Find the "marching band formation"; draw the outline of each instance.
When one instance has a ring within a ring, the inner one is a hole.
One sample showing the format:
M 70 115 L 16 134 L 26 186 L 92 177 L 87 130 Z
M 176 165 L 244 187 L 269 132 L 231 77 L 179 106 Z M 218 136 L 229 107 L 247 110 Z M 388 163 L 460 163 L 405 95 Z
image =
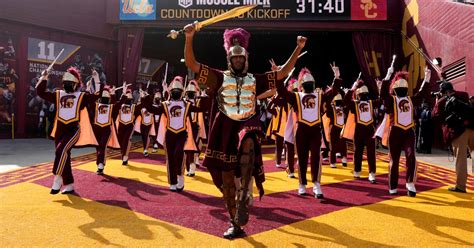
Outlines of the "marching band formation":
M 249 60 L 248 47 L 250 34 L 242 28 L 226 30 L 224 34 L 224 47 L 226 51 L 228 67 L 223 71 L 199 63 L 194 56 L 193 41 L 196 30 L 194 24 L 189 24 L 183 29 L 186 37 L 184 53 L 186 65 L 197 77 L 189 81 L 179 76 L 172 79 L 162 91 L 148 92 L 148 88 L 140 91 L 140 100 L 134 103 L 131 88 L 125 82 L 121 89 L 100 82 L 98 75 L 94 72 L 87 91 L 80 91 L 81 77 L 75 68 L 70 68 L 62 77 L 63 89 L 52 92 L 45 90 L 49 71 L 45 69 L 36 87 L 37 95 L 56 106 L 56 116 L 52 134 L 56 149 L 53 171 L 54 177 L 50 194 L 69 194 L 74 192 L 74 180 L 71 167 L 71 148 L 92 145 L 96 147 L 97 175 L 106 173 L 106 148 L 120 149 L 123 167 L 128 165 L 132 134 L 140 133 L 143 146 L 143 156 L 147 157 L 159 149 L 164 149 L 170 190 L 180 192 L 184 190 L 186 176 L 193 177 L 196 173 L 196 167 L 201 165 L 199 158 L 204 144 L 207 143 L 202 164 L 209 172 L 216 187 L 221 191 L 231 224 L 224 234 L 225 238 L 241 237 L 244 233 L 243 228 L 249 221 L 249 208 L 253 202 L 253 186 L 255 182 L 260 198 L 264 193 L 263 183 L 265 179 L 261 143 L 265 135 L 275 141 L 275 167 L 286 169 L 289 178 L 294 178 L 298 172 L 298 195 L 306 194 L 308 181 L 306 176 L 309 164 L 314 197 L 320 199 L 325 197 L 321 183 L 323 149 L 329 151 L 330 168 L 337 168 L 337 157 L 341 157 L 342 167 L 348 166 L 346 141 L 353 143 L 353 177 L 360 178 L 365 147 L 369 173 L 368 183 L 376 184 L 376 144 L 378 140 L 389 149 L 390 160 L 388 194 L 397 195 L 400 154 L 404 151 L 407 165 L 406 186 L 409 196 L 416 196 L 416 171 L 414 119 L 414 107 L 427 95 L 431 72 L 426 68 L 424 83 L 418 92 L 412 96 L 408 95 L 408 76 L 406 72 L 396 72 L 392 64 L 383 80 L 377 80 L 377 88 L 368 86 L 359 76 L 350 89 L 344 89 L 339 68 L 334 63 L 330 64 L 335 78 L 328 88 L 306 68 L 301 69 L 297 77 L 292 76 L 295 65 L 306 43 L 306 37 L 298 36 L 295 49 L 284 65 L 278 66 L 272 62 L 272 70 L 261 75 L 248 72 Z M 266 131 L 260 120 L 265 111 L 273 115 Z M 378 122 L 376 113 L 383 108 L 385 113 L 384 119 Z M 116 99 L 116 90 L 122 90 L 121 98 Z

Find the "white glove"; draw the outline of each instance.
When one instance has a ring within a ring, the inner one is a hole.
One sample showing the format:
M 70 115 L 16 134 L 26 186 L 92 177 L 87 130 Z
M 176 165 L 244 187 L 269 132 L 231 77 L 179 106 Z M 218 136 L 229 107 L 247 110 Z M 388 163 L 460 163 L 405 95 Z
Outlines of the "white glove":
M 358 85 L 358 81 L 355 81 L 352 86 L 351 90 L 354 91 L 356 90 Z
M 394 67 L 390 67 L 387 72 L 386 77 L 383 79 L 386 81 L 390 80 L 391 77 L 395 70 Z
M 424 78 L 424 82 L 425 82 L 429 83 L 431 78 L 431 70 L 427 67 L 429 66 L 425 66 L 425 70 L 424 71 L 425 73 Z

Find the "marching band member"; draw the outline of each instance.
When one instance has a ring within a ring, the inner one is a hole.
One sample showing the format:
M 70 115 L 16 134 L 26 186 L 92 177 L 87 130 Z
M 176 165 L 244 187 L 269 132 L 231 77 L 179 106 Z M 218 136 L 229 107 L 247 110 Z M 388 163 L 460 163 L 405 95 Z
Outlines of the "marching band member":
M 52 172 L 55 175 L 50 193 L 55 194 L 59 193 L 60 189 L 64 185 L 63 194 L 69 194 L 74 193 L 74 180 L 71 165 L 71 150 L 73 146 L 98 145 L 94 136 L 87 111 L 85 107 L 100 98 L 102 94 L 102 87 L 98 94 L 93 95 L 85 92 L 77 91 L 81 84 L 81 77 L 78 70 L 71 67 L 64 74 L 62 78 L 63 89 L 52 92 L 47 92 L 47 83 L 49 72 L 44 70 L 36 86 L 36 94 L 45 100 L 55 104 L 56 110 L 56 116 L 53 129 L 51 135 L 54 139 L 56 148 L 54 164 Z
M 284 132 L 287 119 L 288 109 L 288 105 L 283 98 L 278 96 L 273 96 L 270 102 L 267 107 L 267 111 L 272 114 L 272 119 L 270 124 L 267 130 L 267 136 L 268 136 L 275 140 L 276 146 L 275 152 L 276 162 L 276 168 L 287 168 L 282 162 L 282 154 L 284 146 Z
M 339 90 L 342 83 L 340 76 L 339 68 L 334 65 L 331 65 L 335 77 L 333 84 L 326 92 L 319 90 L 315 91 L 316 82 L 310 71 L 304 67 L 300 72 L 298 80 L 302 84 L 303 92 L 289 92 L 285 87 L 278 87 L 278 94 L 285 98 L 292 106 L 297 114 L 298 120 L 295 136 L 296 148 L 298 156 L 299 171 L 299 183 L 298 194 L 302 195 L 306 194 L 306 184 L 307 186 L 306 173 L 310 150 L 311 152 L 311 172 L 313 185 L 313 192 L 316 198 L 321 199 L 324 197 L 320 184 L 321 174 L 321 161 L 320 156 L 321 140 L 321 124 L 323 103 L 332 100 Z M 318 81 L 318 88 L 322 88 Z
M 407 170 L 406 175 L 406 187 L 408 191 L 408 195 L 412 197 L 416 197 L 416 187 L 415 189 L 416 175 L 415 138 L 415 133 L 414 129 L 415 123 L 415 111 L 414 106 L 418 106 L 422 103 L 423 97 L 428 95 L 429 83 L 431 72 L 428 68 L 425 68 L 425 76 L 424 81 L 419 90 L 414 96 L 408 96 L 408 73 L 404 71 L 397 72 L 390 84 L 390 78 L 395 68 L 390 67 L 381 88 L 381 96 L 386 107 L 386 111 L 385 118 L 382 122 L 377 133 L 384 133 L 388 139 L 383 139 L 382 142 L 389 147 L 390 164 L 389 181 L 389 193 L 393 195 L 397 194 L 399 171 L 399 162 L 402 149 L 405 153 Z
M 198 107 L 193 105 L 189 102 L 183 101 L 183 78 L 177 75 L 170 84 L 170 100 L 162 102 L 158 107 L 149 106 L 149 111 L 156 115 L 162 115 L 161 119 L 160 128 L 157 138 L 159 143 L 163 145 L 165 149 L 168 174 L 168 179 L 170 186 L 170 190 L 180 192 L 184 189 L 184 160 L 185 151 L 191 151 L 195 152 L 197 148 L 193 139 L 193 133 L 190 118 L 191 112 L 196 112 L 202 110 Z
M 202 145 L 202 141 L 206 139 L 205 127 L 204 122 L 204 117 L 202 112 L 192 112 L 191 115 L 191 126 L 193 133 L 193 139 L 197 148 L 197 151 L 186 151 L 186 170 L 188 171 L 187 176 L 193 177 L 195 175 L 196 167 L 199 162 L 199 156 L 201 149 Z M 188 85 L 185 91 L 185 101 L 190 102 L 194 106 L 200 107 L 202 99 L 199 96 L 199 88 L 198 83 L 194 80 L 190 80 Z
M 155 129 L 155 115 L 149 112 L 143 102 L 140 102 L 137 106 L 137 110 L 140 110 L 140 115 L 137 116 L 134 127 L 134 131 L 141 134 L 143 145 L 143 154 L 145 158 L 149 156 L 148 152 L 148 148 L 151 140 L 151 137 L 156 136 Z M 141 99 L 143 99 L 147 93 L 140 91 Z
M 343 107 L 343 99 L 341 94 L 337 94 L 332 101 L 327 103 L 326 108 L 326 115 L 329 120 L 329 124 L 327 128 L 327 132 L 326 136 L 328 137 L 330 146 L 330 164 L 331 168 L 337 168 L 336 163 L 336 153 L 340 153 L 342 157 L 342 163 L 343 167 L 347 167 L 347 147 L 344 139 L 341 138 L 340 135 L 345 123 L 345 115 Z
M 116 120 L 116 124 L 118 132 L 118 138 L 120 146 L 121 152 L 122 161 L 122 165 L 128 165 L 128 157 L 131 146 L 131 138 L 133 134 L 134 130 L 134 124 L 135 118 L 141 114 L 140 109 L 135 107 L 137 106 L 133 101 L 133 97 L 131 89 L 124 87 L 123 91 L 127 93 L 122 95 L 120 102 L 122 103 L 120 107 L 118 116 Z
M 93 117 L 92 126 L 94 134 L 98 143 L 96 147 L 96 151 L 97 157 L 96 161 L 97 167 L 97 174 L 102 175 L 104 170 L 105 164 L 105 155 L 107 146 L 116 149 L 120 148 L 118 141 L 116 128 L 113 123 L 119 112 L 120 104 L 117 104 L 115 100 L 115 87 L 111 89 L 108 87 L 104 87 L 101 98 L 96 102 L 92 105 L 89 105 Z
M 153 153 L 156 153 L 161 145 L 159 144 L 157 140 L 157 136 L 159 128 L 159 126 L 161 115 L 154 115 L 154 124 L 155 136 L 151 136 L 151 138 L 153 145 Z M 153 106 L 157 107 L 161 105 L 162 99 L 162 94 L 160 91 L 156 91 L 154 95 L 153 104 Z
M 374 109 L 378 107 L 380 103 L 379 98 L 372 100 L 370 99 L 369 90 L 362 80 L 357 80 L 346 94 L 344 97 L 344 105 L 348 110 L 350 112 L 343 130 L 343 137 L 354 141 L 354 178 L 360 178 L 364 147 L 367 149 L 367 157 L 369 168 L 369 175 L 368 179 L 370 183 L 375 184 L 376 182 L 375 176 L 376 170 L 376 155 L 374 134 L 375 132 L 375 116 Z
M 295 158 L 295 134 L 297 123 L 297 117 L 295 112 L 293 108 L 289 104 L 289 109 L 287 121 L 285 127 L 284 133 L 284 137 L 285 145 L 287 153 L 287 166 L 286 171 L 289 178 L 295 178 L 294 172 Z M 287 87 L 288 91 L 297 92 L 299 91 L 298 86 L 298 82 L 296 78 L 292 78 L 288 81 L 288 85 Z

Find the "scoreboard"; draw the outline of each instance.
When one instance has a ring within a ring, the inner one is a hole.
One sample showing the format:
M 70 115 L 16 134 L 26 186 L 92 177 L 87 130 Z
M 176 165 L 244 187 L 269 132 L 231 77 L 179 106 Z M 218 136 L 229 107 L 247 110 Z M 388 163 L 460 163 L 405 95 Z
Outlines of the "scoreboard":
M 211 18 L 235 7 L 254 4 L 259 6 L 233 20 L 247 20 L 255 21 L 259 20 L 274 21 L 290 21 L 294 20 L 311 21 L 335 21 L 339 20 L 344 21 L 382 21 L 387 20 L 387 0 L 121 0 L 120 17 L 122 21 L 137 20 L 176 21 L 190 21 L 201 20 Z

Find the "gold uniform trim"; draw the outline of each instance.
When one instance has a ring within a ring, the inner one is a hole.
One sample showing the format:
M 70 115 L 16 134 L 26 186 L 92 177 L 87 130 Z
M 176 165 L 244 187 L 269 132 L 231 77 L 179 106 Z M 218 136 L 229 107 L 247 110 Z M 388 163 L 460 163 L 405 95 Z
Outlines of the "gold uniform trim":
M 358 103 L 354 104 L 357 106 L 355 106 L 357 118 L 357 123 L 367 126 L 373 123 L 374 122 L 373 109 L 372 100 L 367 101 L 369 102 L 370 110 L 369 110 L 371 113 L 371 120 L 367 122 L 362 121 L 360 118 L 359 108 Z
M 190 103 L 186 103 L 185 106 L 185 113 L 183 117 L 183 127 L 179 129 L 176 130 L 176 129 L 171 128 L 170 123 L 170 118 L 167 104 L 166 103 L 166 102 L 161 103 L 163 104 L 165 111 L 165 112 L 167 119 L 167 130 L 169 130 L 176 134 L 186 130 L 187 129 L 187 125 L 186 118 L 187 118 L 190 107 Z
M 337 123 L 337 114 L 336 107 L 334 106 L 332 106 L 333 110 L 334 122 L 334 126 L 341 128 L 345 127 L 344 126 L 344 124 L 340 125 Z
M 135 114 L 134 116 L 135 110 L 135 104 L 132 104 L 131 107 L 131 120 L 126 122 L 121 119 L 122 111 L 122 106 L 124 105 L 121 105 L 120 109 L 119 118 L 119 122 L 125 125 L 126 125 L 130 124 L 134 122 Z
M 57 106 L 56 115 L 56 119 L 63 123 L 64 124 L 68 124 L 74 122 L 79 121 L 80 116 L 79 114 L 80 108 L 82 101 L 83 97 L 85 93 L 82 92 L 79 96 L 79 98 L 77 102 L 76 109 L 75 117 L 69 120 L 65 120 L 60 117 L 59 115 L 60 97 L 60 90 L 56 91 L 56 108 Z
M 99 108 L 99 103 L 96 102 L 96 108 L 94 120 L 94 124 L 100 127 L 105 127 L 111 125 L 112 121 L 112 116 L 113 106 L 111 103 L 109 106 L 109 119 L 107 123 L 102 124 L 97 122 L 98 113 L 99 111 L 98 106 Z
M 321 109 L 321 92 L 317 93 L 318 95 L 318 108 L 320 108 L 316 111 L 318 111 L 318 119 L 313 122 L 311 122 L 307 121 L 302 118 L 302 113 L 300 96 L 299 96 L 298 92 L 294 92 L 294 93 L 296 97 L 298 109 L 298 121 L 305 124 L 309 126 L 313 126 L 317 124 L 321 123 L 321 118 L 320 113 Z
M 394 109 L 394 126 L 398 127 L 404 130 L 407 130 L 414 127 L 415 125 L 414 120 L 415 116 L 414 118 L 413 104 L 410 97 L 406 97 L 408 98 L 408 101 L 411 107 L 412 113 L 412 121 L 409 125 L 405 126 L 399 123 L 398 120 L 398 113 L 396 97 L 394 96 L 392 96 L 394 101 L 394 105 L 393 103 Z

